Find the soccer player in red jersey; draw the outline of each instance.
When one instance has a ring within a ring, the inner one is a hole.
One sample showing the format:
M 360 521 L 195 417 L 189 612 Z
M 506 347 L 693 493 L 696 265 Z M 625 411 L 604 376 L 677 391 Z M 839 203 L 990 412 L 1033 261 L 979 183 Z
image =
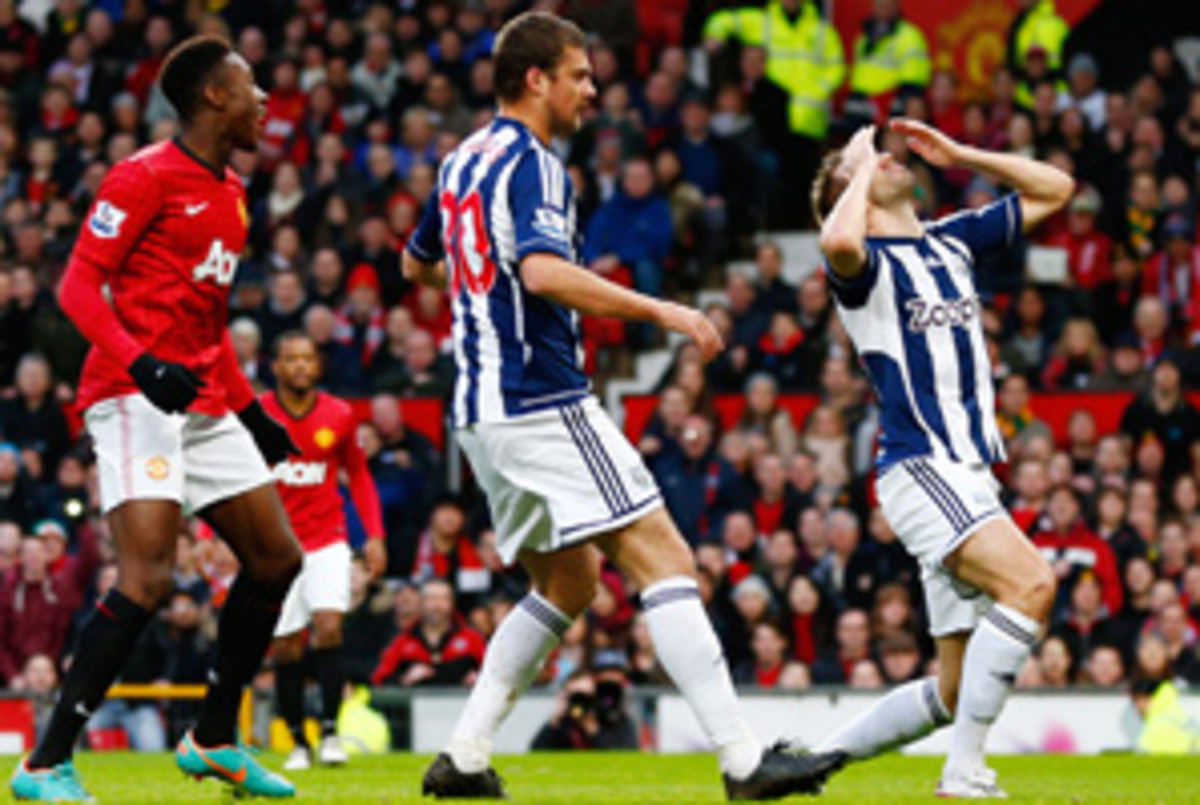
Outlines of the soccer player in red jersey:
M 180 743 L 175 760 L 187 774 L 230 782 L 240 794 L 291 797 L 295 787 L 267 770 L 235 742 L 235 720 L 244 686 L 258 669 L 271 640 L 283 600 L 302 566 L 302 555 L 268 468 L 296 450 L 284 428 L 266 414 L 239 368 L 226 328 L 229 290 L 246 237 L 248 224 L 243 183 L 228 165 L 233 149 L 254 149 L 260 134 L 264 98 L 246 62 L 221 38 L 197 36 L 178 45 L 165 61 L 158 81 L 180 117 L 180 136 L 145 148 L 110 169 L 83 226 L 62 283 L 61 306 L 92 344 L 80 384 L 79 401 L 98 456 L 102 507 L 115 540 L 119 573 L 116 587 L 101 599 L 80 630 L 72 664 L 46 734 L 9 781 L 16 798 L 40 801 L 90 801 L 70 761 L 76 738 L 116 677 L 147 623 L 172 589 L 172 571 L 181 511 L 185 505 L 226 538 L 242 566 L 221 613 L 218 651 L 199 721 Z M 112 306 L 101 292 L 107 284 Z
M 343 765 L 348 758 L 336 735 L 336 721 L 341 706 L 344 678 L 341 653 L 343 620 L 350 603 L 351 550 L 349 545 L 342 499 L 338 490 L 339 474 L 345 470 L 351 496 L 368 537 L 364 550 L 369 569 L 376 578 L 385 571 L 387 560 L 378 494 L 356 435 L 357 420 L 348 404 L 315 388 L 321 371 L 317 347 L 308 335 L 295 331 L 282 334 L 276 341 L 273 369 L 278 381 L 277 390 L 259 398 L 268 414 L 284 424 L 301 453 L 273 468 L 286 512 L 305 552 L 303 571 L 291 588 L 275 631 L 276 702 L 297 745 L 283 767 L 287 770 L 305 770 L 312 766 L 313 753 L 304 733 L 305 628 L 312 622 L 313 669 L 321 694 L 321 742 L 316 756 L 325 765 Z

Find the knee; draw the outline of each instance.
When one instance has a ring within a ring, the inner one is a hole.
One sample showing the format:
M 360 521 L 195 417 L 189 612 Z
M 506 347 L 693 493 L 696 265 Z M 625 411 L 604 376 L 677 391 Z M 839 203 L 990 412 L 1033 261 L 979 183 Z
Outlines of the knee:
M 314 646 L 320 649 L 337 647 L 341 645 L 343 641 L 342 625 L 340 618 L 330 618 L 314 620 Z
M 570 577 L 558 576 L 536 589 L 538 593 L 568 617 L 574 619 L 581 615 L 592 603 L 597 593 L 597 586 L 600 582 L 598 569 L 581 576 L 576 574 Z
M 298 546 L 293 544 L 287 548 L 264 556 L 257 557 L 254 568 L 246 568 L 255 580 L 260 583 L 274 588 L 286 590 L 290 587 L 302 570 L 303 560 L 303 555 Z
M 1057 579 L 1051 567 L 1043 561 L 1036 570 L 1024 575 L 1019 590 L 1016 608 L 1040 623 L 1045 623 L 1050 617 L 1057 591 Z
M 301 639 L 297 635 L 292 637 L 284 638 L 276 641 L 274 647 L 274 656 L 276 664 L 281 665 L 293 664 L 299 662 L 303 659 L 304 649 L 304 645 Z
M 171 564 L 164 562 L 151 564 L 141 563 L 131 567 L 122 567 L 117 588 L 125 596 L 144 609 L 154 612 L 169 597 L 175 586 Z

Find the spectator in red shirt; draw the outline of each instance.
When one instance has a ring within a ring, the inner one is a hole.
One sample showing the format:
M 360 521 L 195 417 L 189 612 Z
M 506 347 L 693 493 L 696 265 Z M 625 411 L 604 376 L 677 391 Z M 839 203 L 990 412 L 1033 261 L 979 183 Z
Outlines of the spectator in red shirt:
M 1049 390 L 1084 390 L 1092 388 L 1096 380 L 1106 367 L 1105 353 L 1096 328 L 1092 321 L 1082 318 L 1073 318 L 1067 322 L 1050 360 L 1042 373 L 1042 386 Z
M 1111 547 L 1087 527 L 1081 516 L 1081 508 L 1076 492 L 1067 486 L 1059 486 L 1051 492 L 1038 532 L 1033 537 L 1034 544 L 1053 567 L 1060 581 L 1061 597 L 1066 597 L 1074 586 L 1074 579 L 1082 572 L 1089 571 L 1095 574 L 1100 583 L 1106 614 L 1111 615 L 1120 612 L 1124 596 L 1119 570 Z
M 822 654 L 813 665 L 812 671 L 813 681 L 817 684 L 846 684 L 853 668 L 858 661 L 870 659 L 870 645 L 871 635 L 868 615 L 865 611 L 858 609 L 850 609 L 842 613 L 837 620 L 836 633 L 836 650 Z
M 1061 247 L 1067 250 L 1069 271 L 1074 286 L 1081 291 L 1092 292 L 1101 284 L 1112 278 L 1111 256 L 1113 244 L 1109 237 L 1096 229 L 1096 222 L 1101 209 L 1101 196 L 1092 186 L 1084 186 L 1073 198 L 1068 208 L 1068 226 L 1066 231 L 1050 240 L 1049 245 Z
M 1049 476 L 1044 462 L 1036 459 L 1028 459 L 1020 462 L 1013 473 L 1013 487 L 1017 494 L 1009 506 L 1011 515 L 1020 529 L 1028 534 L 1032 532 L 1045 507 L 1049 488 Z
M 415 625 L 399 634 L 385 650 L 377 667 L 370 677 L 372 685 L 397 684 L 405 686 L 468 685 L 472 683 L 482 662 L 485 649 L 485 640 L 455 613 L 455 598 L 453 585 L 443 579 L 433 578 L 422 583 L 420 620 Z
M 274 68 L 272 88 L 266 103 L 266 114 L 263 123 L 263 135 L 259 143 L 260 169 L 269 172 L 282 162 L 287 160 L 301 166 L 308 163 L 310 146 L 303 125 L 308 102 L 306 93 L 299 86 L 298 66 L 296 62 L 286 58 L 279 61 Z
M 811 682 L 807 669 L 802 665 L 790 659 L 788 634 L 786 628 L 774 618 L 766 618 L 754 626 L 752 642 L 752 656 L 733 669 L 734 683 L 761 688 L 796 689 L 809 687 Z
M 44 654 L 56 658 L 61 655 L 74 610 L 80 604 L 49 572 L 45 547 L 39 537 L 26 537 L 21 543 L 20 566 L 15 582 L 0 592 L 0 678 L 11 682 L 20 672 L 28 658 L 36 654 Z
M 473 598 L 487 593 L 491 583 L 490 573 L 475 545 L 465 531 L 466 514 L 461 501 L 447 495 L 438 501 L 433 510 L 428 528 L 420 535 L 412 577 L 418 583 L 431 578 L 439 578 L 451 582 L 458 593 Z

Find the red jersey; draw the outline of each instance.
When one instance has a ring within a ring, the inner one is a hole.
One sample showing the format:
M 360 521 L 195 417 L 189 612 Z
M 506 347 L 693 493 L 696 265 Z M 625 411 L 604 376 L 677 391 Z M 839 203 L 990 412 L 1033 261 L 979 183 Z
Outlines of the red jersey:
M 189 152 L 181 142 L 172 139 L 144 148 L 109 170 L 77 239 L 61 292 L 62 306 L 93 345 L 82 372 L 79 390 L 79 407 L 138 391 L 127 368 L 144 351 L 161 360 L 183 363 L 207 383 L 188 410 L 217 417 L 254 399 L 236 364 L 226 332 L 229 290 L 246 241 L 248 221 L 243 183 L 228 166 L 219 172 Z M 109 286 L 111 308 L 99 295 L 100 285 Z
M 383 537 L 382 517 L 376 487 L 367 467 L 367 461 L 356 437 L 357 420 L 348 404 L 328 394 L 319 392 L 311 410 L 299 417 L 293 415 L 282 406 L 274 393 L 262 394 L 260 401 L 268 414 L 285 426 L 301 454 L 275 466 L 274 473 L 279 491 L 294 531 L 306 553 L 346 540 L 346 526 L 342 499 L 338 490 L 339 473 L 344 469 L 348 476 L 351 495 L 369 539 Z

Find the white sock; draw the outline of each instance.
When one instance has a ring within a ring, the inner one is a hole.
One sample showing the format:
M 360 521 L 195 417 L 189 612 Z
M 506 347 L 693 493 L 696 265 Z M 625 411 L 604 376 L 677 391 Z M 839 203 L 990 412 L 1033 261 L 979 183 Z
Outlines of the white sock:
M 642 590 L 641 599 L 650 635 L 662 666 L 688 702 L 705 732 L 717 749 L 722 771 L 736 779 L 745 779 L 757 768 L 762 758 L 762 745 L 744 719 L 720 645 L 701 601 L 699 589 L 695 580 L 680 575 L 660 581 Z
M 489 644 L 480 673 L 452 735 L 447 750 L 456 768 L 465 773 L 480 773 L 488 768 L 493 737 L 519 697 L 528 689 L 549 654 L 560 642 L 573 620 L 535 592 L 529 592 L 501 623 Z
M 817 751 L 844 751 L 856 760 L 866 759 L 898 748 L 903 745 L 925 736 L 938 727 L 951 723 L 951 716 L 941 699 L 936 677 L 929 677 L 902 685 L 894 689 L 874 705 L 817 747 Z
M 964 658 L 959 699 L 952 734 L 952 745 L 943 771 L 947 775 L 966 775 L 984 765 L 984 748 L 988 731 L 1001 711 L 1017 675 L 1028 657 L 1040 630 L 1036 621 L 1007 606 L 996 604 L 990 609 L 969 640 Z

